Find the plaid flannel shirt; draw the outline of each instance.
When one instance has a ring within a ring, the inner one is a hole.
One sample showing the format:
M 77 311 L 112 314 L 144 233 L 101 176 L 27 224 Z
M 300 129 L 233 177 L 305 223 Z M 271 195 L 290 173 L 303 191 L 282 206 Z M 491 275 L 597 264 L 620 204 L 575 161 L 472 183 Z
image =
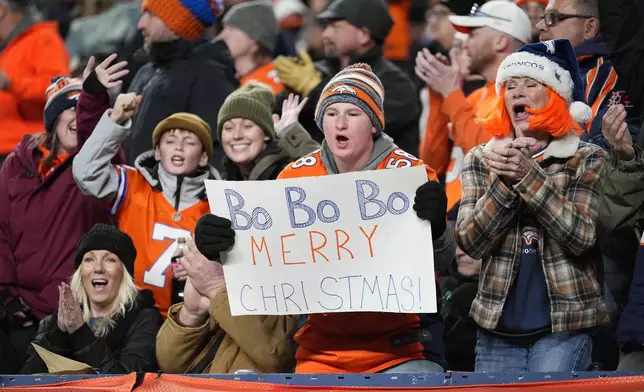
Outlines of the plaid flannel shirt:
M 579 137 L 571 133 L 551 142 L 544 152 L 542 160 L 534 163 L 528 174 L 510 189 L 496 175 L 490 173 L 483 157 L 484 149 L 506 145 L 510 139 L 493 139 L 487 145 L 474 148 L 465 159 L 462 175 L 462 197 L 455 231 L 458 244 L 465 253 L 474 258 L 483 260 L 478 293 L 472 305 L 470 315 L 480 327 L 492 330 L 497 327 L 509 292 L 516 279 L 522 250 L 520 216 L 523 211 L 530 211 L 537 219 L 539 227 L 539 252 L 543 265 L 550 299 L 552 332 L 570 331 L 593 327 L 608 321 L 608 315 L 596 266 L 601 260 L 596 245 L 596 223 L 602 175 L 608 154 L 599 147 L 580 141 Z

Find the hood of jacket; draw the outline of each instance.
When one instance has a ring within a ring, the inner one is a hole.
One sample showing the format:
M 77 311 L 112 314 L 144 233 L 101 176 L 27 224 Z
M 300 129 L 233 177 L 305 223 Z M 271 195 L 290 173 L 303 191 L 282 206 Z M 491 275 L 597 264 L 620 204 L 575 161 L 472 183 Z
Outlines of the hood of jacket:
M 204 180 L 211 179 L 218 180 L 222 179 L 220 173 L 213 167 L 209 165 L 205 168 L 200 168 L 192 175 L 179 176 L 168 173 L 163 168 L 155 159 L 153 151 L 149 151 L 140 155 L 135 162 L 135 167 L 143 176 L 153 189 L 162 192 L 167 201 L 179 212 L 194 205 L 200 201 L 206 199 L 205 185 Z
M 605 42 L 601 35 L 598 35 L 590 39 L 584 41 L 574 49 L 578 59 L 584 57 L 589 56 L 598 57 L 600 56 L 605 57 L 609 56 L 609 52 Z
M 383 133 L 377 140 L 375 140 L 370 158 L 360 170 L 362 171 L 375 170 L 378 166 L 385 158 L 388 155 L 397 147 L 389 136 Z M 339 172 L 336 165 L 334 157 L 325 139 L 321 147 L 321 158 L 326 169 L 329 174 L 338 174 Z

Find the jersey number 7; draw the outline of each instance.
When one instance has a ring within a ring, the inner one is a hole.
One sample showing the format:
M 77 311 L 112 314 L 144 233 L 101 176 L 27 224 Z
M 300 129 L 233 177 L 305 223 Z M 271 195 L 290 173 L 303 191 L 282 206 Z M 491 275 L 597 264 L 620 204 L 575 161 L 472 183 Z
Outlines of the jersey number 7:
M 166 284 L 166 271 L 170 266 L 171 262 L 171 258 L 177 247 L 177 239 L 182 238 L 191 237 L 191 232 L 187 230 L 172 227 L 158 223 L 155 223 L 152 236 L 152 240 L 157 241 L 166 241 L 168 238 L 174 240 L 158 258 L 152 265 L 151 268 L 145 271 L 143 279 L 144 283 L 155 287 L 164 288 Z

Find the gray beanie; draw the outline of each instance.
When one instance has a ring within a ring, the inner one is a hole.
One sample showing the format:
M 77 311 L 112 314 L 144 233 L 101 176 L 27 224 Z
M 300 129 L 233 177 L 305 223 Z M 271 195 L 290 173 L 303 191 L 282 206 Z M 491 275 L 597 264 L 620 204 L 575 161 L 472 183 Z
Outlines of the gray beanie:
M 272 53 L 275 49 L 277 43 L 279 31 L 279 24 L 274 13 L 273 6 L 270 0 L 254 0 L 233 6 L 225 15 L 222 21 L 223 25 L 231 25 L 243 31 L 254 40 L 262 47 Z

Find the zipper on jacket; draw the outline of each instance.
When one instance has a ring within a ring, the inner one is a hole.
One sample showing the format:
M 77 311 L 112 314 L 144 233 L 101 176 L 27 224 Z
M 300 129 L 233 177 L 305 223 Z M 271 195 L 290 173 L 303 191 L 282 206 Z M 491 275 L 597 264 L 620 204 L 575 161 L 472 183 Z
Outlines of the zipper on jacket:
M 174 210 L 179 211 L 180 202 L 181 196 L 181 188 L 184 177 L 183 175 L 178 175 L 177 178 L 177 185 L 174 197 L 175 197 L 175 201 Z

